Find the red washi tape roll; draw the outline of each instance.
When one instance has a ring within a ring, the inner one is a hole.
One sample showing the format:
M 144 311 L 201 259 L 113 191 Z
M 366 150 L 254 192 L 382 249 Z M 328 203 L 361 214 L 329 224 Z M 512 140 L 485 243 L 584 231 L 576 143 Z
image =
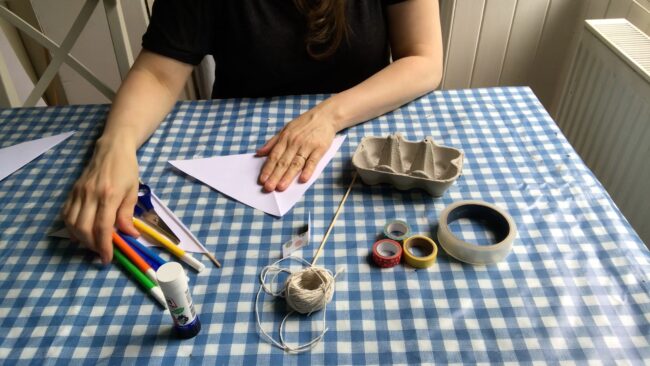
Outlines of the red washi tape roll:
M 402 248 L 400 244 L 394 240 L 390 239 L 381 239 L 374 243 L 372 250 L 372 256 L 374 261 L 379 267 L 388 268 L 392 267 L 396 265 L 400 262 L 402 254 Z

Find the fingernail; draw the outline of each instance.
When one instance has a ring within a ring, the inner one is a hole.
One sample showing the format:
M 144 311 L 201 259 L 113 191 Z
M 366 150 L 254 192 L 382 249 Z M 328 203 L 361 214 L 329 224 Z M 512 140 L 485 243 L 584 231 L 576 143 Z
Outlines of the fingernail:
M 269 176 L 269 174 L 263 174 L 260 179 L 262 179 L 260 180 L 264 183 L 268 180 Z

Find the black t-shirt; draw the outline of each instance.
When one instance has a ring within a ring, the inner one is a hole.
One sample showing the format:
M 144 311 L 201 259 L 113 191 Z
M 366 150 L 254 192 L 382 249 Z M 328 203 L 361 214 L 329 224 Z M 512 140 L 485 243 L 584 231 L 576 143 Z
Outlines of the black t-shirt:
M 349 27 L 348 40 L 344 39 L 335 54 L 325 60 L 319 61 L 308 56 L 305 43 L 306 21 L 291 0 L 157 0 L 154 5 L 150 24 L 143 38 L 142 47 L 148 50 L 187 63 L 197 65 L 206 54 L 213 54 L 216 64 L 215 81 L 212 98 L 252 97 L 339 92 L 359 83 L 389 64 L 388 34 L 386 16 L 386 6 L 405 0 L 348 0 L 346 18 Z

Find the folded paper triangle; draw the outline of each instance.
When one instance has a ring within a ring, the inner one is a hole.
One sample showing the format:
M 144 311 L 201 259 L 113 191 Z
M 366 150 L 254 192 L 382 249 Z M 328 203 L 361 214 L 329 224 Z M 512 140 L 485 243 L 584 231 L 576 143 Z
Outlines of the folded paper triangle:
M 259 209 L 269 214 L 280 217 L 290 210 L 302 197 L 309 187 L 313 184 L 341 146 L 346 136 L 336 136 L 330 147 L 317 166 L 310 180 L 304 183 L 298 183 L 296 179 L 285 191 L 268 193 L 263 191 L 262 186 L 258 184 L 259 173 L 267 157 L 258 157 L 253 154 L 244 154 L 224 156 L 218 156 L 200 159 L 169 161 L 173 166 L 218 191 L 251 207 Z
M 2 180 L 55 146 L 68 138 L 76 132 L 74 131 L 16 144 L 12 146 L 0 149 L 0 180 Z

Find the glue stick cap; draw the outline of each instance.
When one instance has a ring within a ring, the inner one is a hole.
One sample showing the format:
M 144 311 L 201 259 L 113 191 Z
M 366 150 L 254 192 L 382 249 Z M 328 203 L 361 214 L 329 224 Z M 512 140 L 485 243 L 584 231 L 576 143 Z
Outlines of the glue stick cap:
M 187 278 L 182 266 L 176 262 L 167 262 L 158 268 L 156 275 L 160 287 L 163 293 L 168 308 L 174 322 L 174 328 L 176 335 L 180 338 L 191 338 L 198 334 L 201 328 L 200 322 L 196 312 L 194 306 L 189 289 Z

